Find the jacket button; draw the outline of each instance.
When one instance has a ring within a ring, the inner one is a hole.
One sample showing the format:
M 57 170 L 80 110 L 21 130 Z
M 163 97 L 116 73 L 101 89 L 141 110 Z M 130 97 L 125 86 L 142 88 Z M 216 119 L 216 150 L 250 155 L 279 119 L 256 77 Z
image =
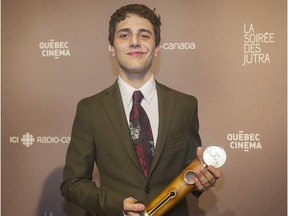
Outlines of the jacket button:
M 148 193 L 152 190 L 151 189 L 148 185 L 145 189 L 145 192 Z

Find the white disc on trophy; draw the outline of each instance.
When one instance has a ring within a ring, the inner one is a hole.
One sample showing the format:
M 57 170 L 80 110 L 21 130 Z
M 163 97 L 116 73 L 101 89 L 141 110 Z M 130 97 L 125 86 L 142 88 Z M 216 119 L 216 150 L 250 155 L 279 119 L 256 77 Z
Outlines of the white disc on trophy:
M 217 168 L 221 167 L 226 162 L 226 158 L 227 158 L 225 150 L 222 147 L 218 146 L 209 146 L 204 150 L 203 155 L 203 159 L 206 165 L 211 165 Z

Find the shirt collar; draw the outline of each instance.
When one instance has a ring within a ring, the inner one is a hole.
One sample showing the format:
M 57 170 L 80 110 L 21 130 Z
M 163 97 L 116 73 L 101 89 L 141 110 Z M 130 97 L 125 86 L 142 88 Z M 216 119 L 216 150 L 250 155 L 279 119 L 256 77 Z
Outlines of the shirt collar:
M 127 83 L 119 76 L 118 77 L 118 82 L 121 94 L 125 103 L 126 103 L 129 105 L 132 101 L 132 96 L 134 91 L 139 90 L 141 91 L 144 97 L 144 99 L 149 105 L 152 100 L 152 99 L 156 92 L 156 84 L 153 74 L 150 79 L 141 87 L 138 89 L 136 89 L 131 86 Z

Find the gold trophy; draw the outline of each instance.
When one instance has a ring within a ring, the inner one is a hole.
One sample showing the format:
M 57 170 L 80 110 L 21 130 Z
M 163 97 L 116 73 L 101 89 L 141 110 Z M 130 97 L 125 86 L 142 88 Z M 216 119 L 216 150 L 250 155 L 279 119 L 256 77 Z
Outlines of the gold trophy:
M 226 159 L 226 154 L 225 150 L 221 147 L 217 146 L 208 146 L 203 153 L 203 157 L 204 165 L 200 160 L 196 159 L 191 162 L 167 187 L 155 198 L 147 205 L 143 213 L 144 216 L 162 216 L 170 209 L 174 206 L 181 200 L 190 192 L 195 188 L 194 180 L 196 176 L 195 170 L 200 166 L 205 166 L 212 165 L 217 168 L 221 167 L 225 163 Z

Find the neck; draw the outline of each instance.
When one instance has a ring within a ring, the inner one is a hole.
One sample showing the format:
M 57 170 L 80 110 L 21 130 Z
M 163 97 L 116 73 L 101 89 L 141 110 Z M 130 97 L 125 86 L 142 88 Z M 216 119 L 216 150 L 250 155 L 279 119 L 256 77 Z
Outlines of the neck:
M 141 88 L 151 77 L 153 73 L 152 72 L 148 72 L 143 75 L 144 74 L 136 74 L 132 76 L 133 75 L 128 75 L 127 73 L 120 71 L 119 75 L 123 80 L 134 88 L 137 89 Z

